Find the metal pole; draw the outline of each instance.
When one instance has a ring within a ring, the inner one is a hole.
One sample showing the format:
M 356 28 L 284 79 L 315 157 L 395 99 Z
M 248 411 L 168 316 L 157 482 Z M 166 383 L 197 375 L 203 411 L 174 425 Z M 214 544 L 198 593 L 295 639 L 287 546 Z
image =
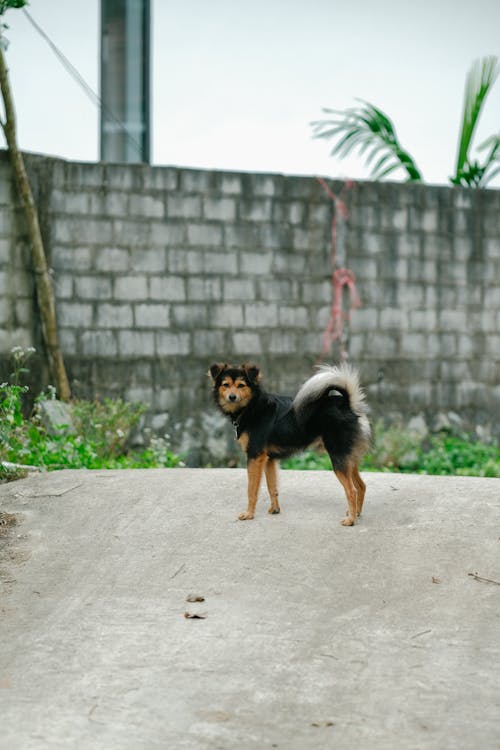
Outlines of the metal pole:
M 123 162 L 150 162 L 150 0 L 101 0 L 101 63 L 100 70 L 101 92 L 100 143 L 100 157 L 102 161 Z

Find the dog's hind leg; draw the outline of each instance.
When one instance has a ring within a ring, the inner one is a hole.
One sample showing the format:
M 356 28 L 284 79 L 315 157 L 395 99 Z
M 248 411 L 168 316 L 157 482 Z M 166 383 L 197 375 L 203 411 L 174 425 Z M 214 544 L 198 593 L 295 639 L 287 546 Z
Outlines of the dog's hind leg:
M 280 514 L 280 506 L 278 500 L 278 479 L 277 474 L 278 462 L 274 459 L 269 459 L 265 465 L 265 473 L 267 486 L 271 502 L 270 508 L 268 509 L 268 513 L 273 514 Z
M 354 474 L 353 467 L 348 464 L 345 470 L 334 469 L 336 475 L 344 489 L 348 505 L 347 514 L 343 520 L 341 521 L 342 525 L 351 526 L 355 524 L 358 514 L 358 491 L 354 479 Z
M 239 520 L 251 520 L 254 516 L 262 475 L 267 458 L 267 454 L 263 453 L 255 458 L 248 460 L 247 468 L 248 482 L 248 502 L 247 511 L 239 515 Z
M 364 500 L 366 489 L 366 485 L 359 473 L 358 465 L 353 466 L 353 480 L 357 490 L 357 516 L 359 517 L 362 512 Z

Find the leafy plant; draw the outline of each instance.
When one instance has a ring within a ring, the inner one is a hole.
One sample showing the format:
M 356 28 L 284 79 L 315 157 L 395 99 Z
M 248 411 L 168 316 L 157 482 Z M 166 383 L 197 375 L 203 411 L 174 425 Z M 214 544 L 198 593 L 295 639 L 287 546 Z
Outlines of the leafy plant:
M 40 401 L 48 396 L 43 393 L 37 400 L 34 412 L 28 420 L 23 415 L 23 399 L 28 391 L 28 387 L 17 384 L 1 383 L 0 388 L 0 481 L 17 478 L 20 471 L 8 463 L 42 467 L 46 469 L 81 468 L 95 469 L 102 468 L 131 468 L 174 467 L 183 465 L 180 457 L 170 450 L 168 436 L 151 439 L 150 444 L 140 451 L 132 452 L 128 450 L 127 442 L 131 431 L 146 409 L 145 405 L 109 399 L 102 401 L 74 401 L 72 405 L 73 431 L 58 429 L 53 435 L 43 424 L 40 417 Z M 20 355 L 14 358 L 17 368 L 12 377 L 17 380 L 25 370 L 22 366 L 23 359 Z
M 481 164 L 476 160 L 472 160 L 469 154 L 474 133 L 476 129 L 485 99 L 499 75 L 500 69 L 497 57 L 492 56 L 474 62 L 467 76 L 465 88 L 462 121 L 460 132 L 455 173 L 450 179 L 452 183 L 468 186 L 480 186 L 490 181 L 500 170 L 499 150 L 500 146 L 500 135 L 492 136 L 479 146 L 479 152 L 489 149 L 485 161 Z
M 500 446 L 493 444 L 485 444 L 474 440 L 468 435 L 452 435 L 444 432 L 424 439 L 397 426 L 385 428 L 381 421 L 374 426 L 374 437 L 372 450 L 364 458 L 361 468 L 365 471 L 385 471 L 407 473 L 493 477 L 500 477 Z M 285 469 L 332 469 L 327 453 L 308 453 L 289 459 L 282 464 Z
M 362 102 L 362 106 L 348 109 L 344 111 L 329 109 L 323 109 L 327 113 L 335 115 L 335 119 L 312 122 L 315 133 L 315 137 L 328 139 L 342 136 L 331 152 L 331 156 L 347 157 L 354 149 L 359 148 L 361 156 L 367 151 L 366 165 L 370 165 L 373 160 L 378 157 L 376 162 L 372 168 L 370 175 L 375 180 L 380 179 L 398 169 L 402 168 L 407 172 L 409 181 L 422 181 L 422 175 L 411 156 L 399 143 L 393 123 L 385 113 L 368 102 L 361 100 L 357 100 Z
M 366 165 L 377 159 L 370 172 L 371 179 L 381 179 L 399 169 L 404 169 L 410 181 L 422 182 L 423 177 L 414 160 L 406 150 L 401 147 L 392 121 L 382 110 L 363 100 L 357 100 L 362 102 L 362 106 L 342 110 L 324 109 L 326 113 L 335 115 L 333 119 L 319 120 L 312 123 L 314 138 L 339 139 L 330 153 L 334 156 L 345 157 L 358 148 L 361 156 L 367 152 Z M 478 146 L 478 152 L 486 152 L 482 162 L 472 158 L 470 153 L 475 132 L 487 96 L 499 75 L 500 67 L 497 57 L 490 56 L 474 62 L 466 77 L 462 119 L 458 142 L 457 160 L 454 175 L 449 178 L 453 184 L 471 187 L 485 187 L 500 171 L 500 133 L 491 136 Z

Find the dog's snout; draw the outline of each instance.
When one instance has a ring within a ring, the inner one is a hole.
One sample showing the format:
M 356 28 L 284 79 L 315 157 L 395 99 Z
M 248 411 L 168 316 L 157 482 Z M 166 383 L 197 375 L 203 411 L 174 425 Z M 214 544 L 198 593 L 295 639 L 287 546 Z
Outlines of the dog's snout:
M 232 402 L 236 401 L 237 399 L 237 395 L 234 393 L 230 393 L 228 397 L 228 400 Z

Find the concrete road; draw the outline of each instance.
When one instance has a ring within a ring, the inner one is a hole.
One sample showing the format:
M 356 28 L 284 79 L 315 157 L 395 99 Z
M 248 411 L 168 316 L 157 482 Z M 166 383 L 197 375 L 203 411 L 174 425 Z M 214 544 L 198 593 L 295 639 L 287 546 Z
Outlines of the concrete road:
M 500 585 L 500 480 L 369 474 L 365 515 L 353 529 L 338 525 L 345 507 L 340 486 L 328 472 L 281 472 L 282 515 L 269 516 L 263 491 L 254 522 L 235 521 L 245 504 L 245 473 L 240 470 L 179 470 L 71 471 L 38 475 L 0 487 L 0 510 L 6 523 L 0 528 L 1 639 L 0 660 L 0 746 L 3 750 L 88 748 L 92 750 L 260 750 L 271 747 L 286 750 L 498 750 L 500 746 Z M 185 601 L 190 593 L 206 598 L 201 604 Z M 184 612 L 206 614 L 206 619 L 185 619 Z

